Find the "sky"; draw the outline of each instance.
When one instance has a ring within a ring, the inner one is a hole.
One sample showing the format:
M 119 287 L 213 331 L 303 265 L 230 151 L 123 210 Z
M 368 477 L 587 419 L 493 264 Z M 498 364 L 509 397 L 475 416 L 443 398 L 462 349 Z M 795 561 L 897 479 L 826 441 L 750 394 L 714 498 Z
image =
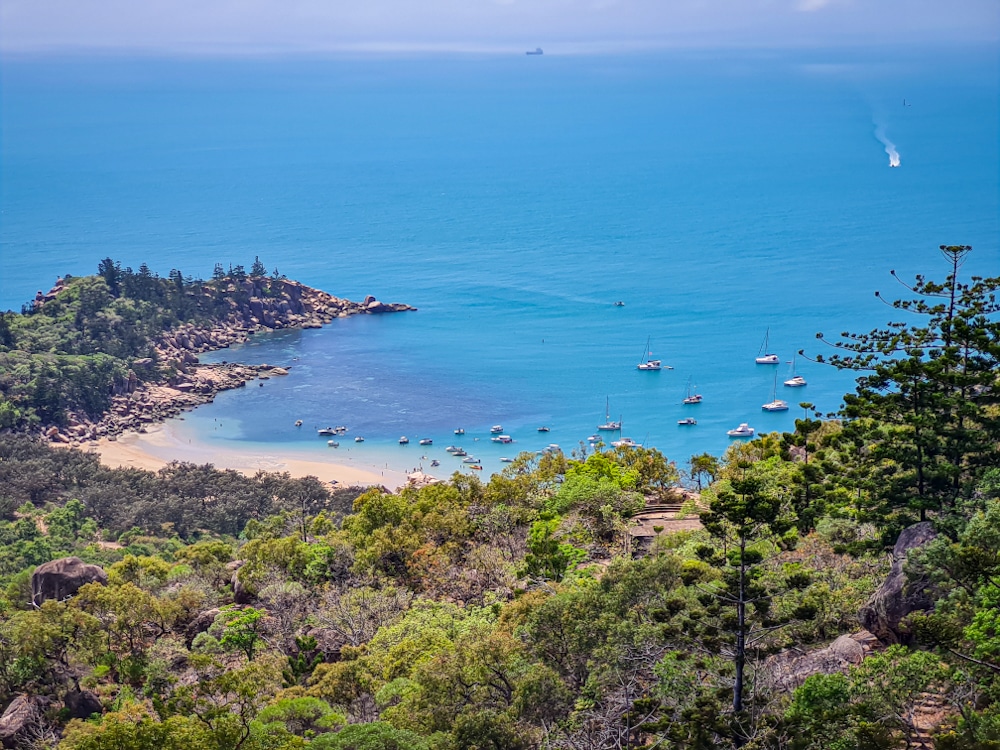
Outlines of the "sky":
M 1000 0 L 0 0 L 0 52 L 7 54 L 96 50 L 190 54 L 308 53 L 346 51 L 457 51 L 506 52 L 542 46 L 547 53 L 578 53 L 666 47 L 712 47 L 727 46 L 812 47 L 843 44 L 903 44 L 994 43 L 1000 39 Z

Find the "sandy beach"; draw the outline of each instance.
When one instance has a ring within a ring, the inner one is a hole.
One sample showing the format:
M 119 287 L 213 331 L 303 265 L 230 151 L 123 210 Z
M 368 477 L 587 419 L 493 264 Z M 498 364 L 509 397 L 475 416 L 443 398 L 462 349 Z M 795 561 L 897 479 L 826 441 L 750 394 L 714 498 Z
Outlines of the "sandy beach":
M 102 439 L 92 443 L 83 449 L 99 455 L 102 463 L 111 468 L 126 467 L 155 471 L 173 461 L 189 462 L 199 464 L 210 463 L 220 469 L 232 469 L 250 475 L 260 471 L 287 472 L 294 477 L 314 476 L 324 481 L 335 483 L 340 486 L 359 486 L 382 485 L 394 490 L 407 482 L 406 473 L 361 464 L 355 465 L 327 461 L 301 459 L 287 453 L 269 451 L 265 453 L 230 450 L 190 442 L 176 433 L 168 422 L 149 426 L 146 433 L 129 432 L 119 436 L 116 440 Z

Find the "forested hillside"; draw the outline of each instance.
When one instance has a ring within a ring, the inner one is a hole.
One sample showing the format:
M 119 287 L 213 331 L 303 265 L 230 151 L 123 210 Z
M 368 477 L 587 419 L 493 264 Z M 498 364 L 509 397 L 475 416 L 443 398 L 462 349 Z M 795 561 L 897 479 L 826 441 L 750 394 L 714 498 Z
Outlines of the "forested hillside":
M 833 365 L 858 369 L 858 387 L 835 418 L 797 419 L 794 432 L 733 444 L 723 457 L 694 456 L 677 465 L 654 449 L 625 447 L 523 455 L 488 483 L 462 474 L 431 486 L 332 492 L 318 481 L 261 473 L 252 478 L 206 466 L 172 465 L 157 473 L 106 469 L 81 451 L 53 448 L 22 434 L 0 436 L 0 737 L 7 747 L 102 750 L 108 748 L 447 750 L 678 748 L 828 749 L 934 747 L 944 750 L 1000 748 L 1000 324 L 995 296 L 1000 278 L 960 281 L 961 248 L 943 248 L 951 270 L 941 285 L 918 278 L 911 299 L 893 305 L 904 323 L 831 341 Z M 634 517 L 648 507 L 675 506 L 696 528 L 677 532 L 660 525 L 648 549 L 635 543 Z

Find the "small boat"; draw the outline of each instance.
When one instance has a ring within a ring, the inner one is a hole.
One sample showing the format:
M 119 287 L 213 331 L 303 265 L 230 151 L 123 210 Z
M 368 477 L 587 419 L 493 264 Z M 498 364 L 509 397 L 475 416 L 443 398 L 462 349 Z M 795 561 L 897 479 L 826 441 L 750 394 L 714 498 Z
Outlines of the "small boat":
M 756 431 L 746 423 L 741 423 L 738 427 L 727 431 L 727 435 L 731 437 L 753 437 Z
M 425 439 L 420 439 L 418 444 L 421 445 L 431 445 L 433 444 L 433 440 L 429 438 L 423 438 Z
M 492 434 L 499 434 L 503 432 L 503 427 L 500 425 L 495 425 L 491 427 L 490 432 Z
M 317 430 L 317 434 L 320 436 L 332 436 L 336 434 L 336 431 L 331 426 L 326 428 L 322 428 Z
M 404 445 L 409 443 L 409 439 L 405 436 L 401 436 L 398 441 L 400 445 Z
M 360 443 L 364 442 L 365 438 L 361 436 L 357 436 L 354 440 L 356 443 Z
M 430 466 L 432 467 L 436 467 L 440 466 L 440 462 L 435 459 L 430 462 Z
M 465 458 L 464 457 L 462 462 L 466 464 L 474 464 L 479 463 L 479 459 L 476 458 L 471 456 L 469 456 Z
M 769 343 L 769 327 L 765 334 L 765 338 L 761 346 L 755 359 L 755 364 L 779 364 L 779 358 L 777 354 L 769 353 L 767 351 Z
M 502 457 L 501 456 L 500 461 L 504 463 L 512 463 L 514 459 L 507 457 Z
M 303 424 L 303 420 L 299 419 L 300 420 L 296 420 L 294 424 L 295 424 L 296 427 L 301 427 Z
M 335 433 L 339 434 L 343 434 L 347 432 L 349 427 L 341 425 L 333 428 Z
M 618 300 L 620 301 L 617 301 L 613 304 L 617 307 L 624 307 L 625 305 L 624 301 Z
M 452 455 L 456 457 L 463 457 L 468 455 L 468 453 L 462 449 L 460 448 L 459 448 L 453 451 L 452 450 Z
M 804 378 L 804 377 L 795 373 L 795 358 L 793 355 L 793 359 L 791 362 L 791 377 L 788 379 L 783 381 L 783 385 L 789 387 L 802 387 L 808 384 Z
M 502 434 L 491 438 L 492 442 L 508 444 L 513 442 L 512 436 Z
M 588 442 L 594 443 L 599 441 L 602 439 L 597 435 L 592 435 L 587 438 Z
M 483 467 L 480 465 L 472 465 L 469 467 L 473 470 L 482 471 Z
M 446 452 L 452 453 L 458 450 L 460 450 L 460 448 L 453 446 L 450 445 L 445 448 Z
M 531 56 L 542 55 L 544 54 L 542 48 L 537 48 L 534 50 L 530 50 L 525 53 L 526 55 Z
M 762 405 L 762 410 L 770 412 L 785 411 L 789 409 L 789 407 L 786 401 L 776 398 L 777 371 L 775 373 L 774 386 L 772 390 L 772 400 L 769 402 Z
M 688 405 L 700 404 L 703 399 L 702 395 L 698 394 L 695 387 L 693 392 L 690 380 L 689 380 L 687 388 L 687 395 L 683 398 L 682 403 Z
M 682 426 L 689 425 L 696 425 L 697 421 L 692 417 L 688 417 L 678 420 L 677 424 Z
M 537 428 L 537 431 L 541 433 L 546 433 L 550 432 L 550 428 L 546 426 L 542 426 Z
M 466 431 L 462 428 L 458 428 L 454 430 L 454 434 L 457 435 L 464 435 Z
M 327 443 L 329 447 L 335 448 L 339 448 L 339 443 L 333 440 L 329 440 Z
M 597 429 L 601 431 L 621 431 L 621 421 L 614 421 L 610 420 L 609 405 L 609 401 L 606 400 L 606 422 L 597 426 Z
M 649 350 L 650 339 L 648 338 L 643 355 L 646 359 L 637 365 L 637 369 L 641 371 L 658 371 L 662 369 L 666 369 L 669 370 L 674 368 L 667 365 L 663 365 L 661 359 L 651 359 L 650 357 L 652 353 Z
M 638 445 L 632 438 L 628 437 L 623 437 L 620 439 L 612 442 L 611 445 L 614 447 L 638 447 Z

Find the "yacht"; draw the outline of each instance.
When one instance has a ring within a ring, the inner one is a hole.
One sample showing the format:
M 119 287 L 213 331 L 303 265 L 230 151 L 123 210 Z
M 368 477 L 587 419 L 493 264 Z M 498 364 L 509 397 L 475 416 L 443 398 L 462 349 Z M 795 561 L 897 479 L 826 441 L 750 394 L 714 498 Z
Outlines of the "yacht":
M 611 445 L 614 447 L 639 447 L 637 443 L 633 439 L 629 437 L 623 437 L 620 439 L 612 442 Z
M 537 431 L 541 433 L 548 433 L 550 430 L 550 428 L 546 426 L 542 426 L 538 428 L 537 427 Z
M 503 427 L 500 425 L 495 425 L 491 427 L 490 432 L 492 434 L 499 434 L 503 432 Z
M 779 358 L 777 354 L 769 353 L 767 351 L 769 344 L 769 327 L 765 334 L 765 338 L 761 346 L 755 359 L 755 364 L 779 364 Z
M 727 431 L 727 435 L 731 437 L 753 437 L 756 431 L 746 423 L 741 423 L 738 427 Z
M 451 452 L 452 455 L 456 457 L 464 457 L 468 455 L 468 453 L 462 449 L 459 448 Z
M 501 456 L 500 461 L 504 463 L 512 463 L 514 459 L 507 457 L 502 457 Z
M 431 445 L 433 444 L 433 440 L 429 438 L 423 438 L 425 439 L 420 439 L 418 442 L 419 445 Z
M 789 407 L 786 401 L 776 398 L 776 393 L 777 373 L 775 373 L 774 386 L 772 390 L 772 400 L 769 402 L 762 405 L 762 410 L 770 412 L 785 411 L 789 409 Z
M 458 428 L 454 430 L 454 434 L 457 435 L 464 435 L 466 431 L 462 428 Z
M 513 442 L 512 436 L 502 434 L 491 438 L 492 442 L 508 444 Z
M 696 425 L 697 421 L 692 417 L 688 417 L 678 420 L 677 424 L 682 426 L 687 425 Z
M 610 419 L 609 406 L 609 401 L 606 400 L 606 419 L 605 423 L 598 425 L 597 429 L 601 431 L 620 431 L 622 425 L 621 421 L 613 421 Z
M 339 443 L 333 440 L 329 440 L 327 444 L 328 444 L 329 447 L 335 448 L 339 447 Z
M 361 443 L 366 439 L 362 436 L 358 436 L 353 440 L 357 443 Z
M 689 379 L 687 389 L 687 393 L 682 402 L 683 404 L 688 405 L 700 404 L 704 398 L 699 393 L 698 395 L 696 385 L 693 390 Z
M 409 439 L 405 436 L 401 436 L 398 441 L 400 445 L 404 445 L 409 443 Z
M 335 428 L 330 427 L 325 428 L 317 429 L 317 434 L 320 436 L 332 436 L 336 434 Z
M 479 463 L 479 459 L 476 458 L 471 456 L 469 456 L 465 458 L 464 457 L 462 462 L 468 464 L 475 464 Z
M 674 368 L 667 365 L 663 365 L 661 359 L 651 359 L 650 356 L 652 354 L 649 350 L 650 339 L 648 337 L 643 356 L 645 359 L 637 364 L 637 369 L 641 371 L 658 371 L 662 369 L 666 369 L 669 370 Z
M 789 387 L 802 387 L 808 384 L 804 378 L 804 377 L 795 373 L 795 358 L 793 355 L 793 359 L 791 362 L 791 377 L 788 379 L 783 381 L 783 385 Z

